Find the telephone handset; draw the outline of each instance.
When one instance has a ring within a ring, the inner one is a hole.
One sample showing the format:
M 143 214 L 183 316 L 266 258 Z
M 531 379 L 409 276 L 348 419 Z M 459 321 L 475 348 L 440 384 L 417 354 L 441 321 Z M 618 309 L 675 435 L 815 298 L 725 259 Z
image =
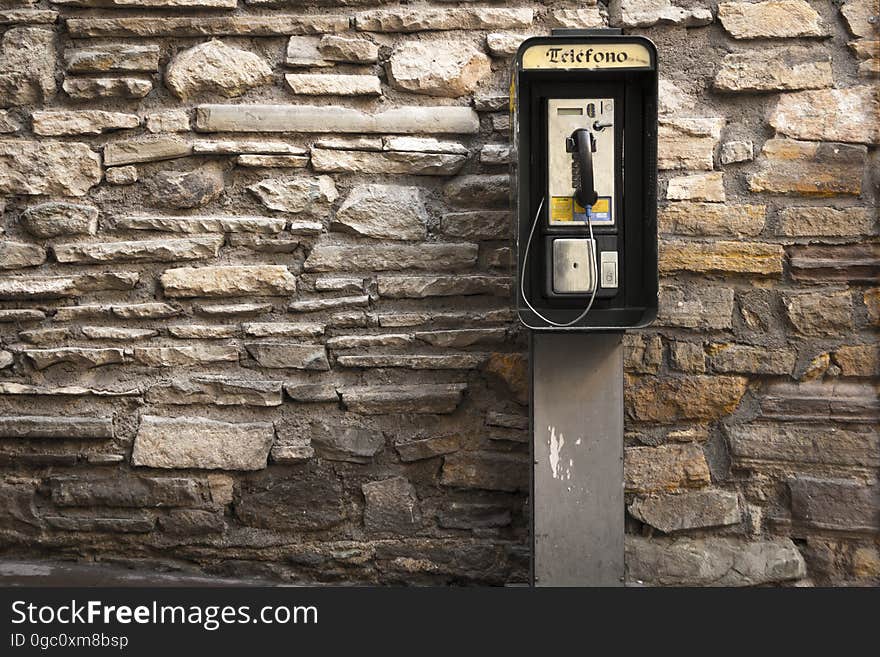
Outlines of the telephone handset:
M 575 190 L 574 198 L 582 208 L 591 208 L 598 202 L 598 194 L 595 188 L 593 168 L 593 154 L 596 150 L 596 140 L 592 132 L 585 128 L 577 128 L 566 140 L 566 152 L 572 153 L 572 186 Z

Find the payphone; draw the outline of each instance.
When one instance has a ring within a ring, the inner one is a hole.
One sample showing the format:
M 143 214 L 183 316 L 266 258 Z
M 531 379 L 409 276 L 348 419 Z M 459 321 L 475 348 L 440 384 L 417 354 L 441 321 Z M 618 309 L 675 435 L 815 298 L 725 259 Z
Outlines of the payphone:
M 645 326 L 655 318 L 657 310 L 656 153 L 657 136 L 657 50 L 648 39 L 596 30 L 557 30 L 551 36 L 526 39 L 517 52 L 511 87 L 511 105 L 514 152 L 511 165 L 517 234 L 517 312 L 524 326 L 538 330 L 612 331 Z

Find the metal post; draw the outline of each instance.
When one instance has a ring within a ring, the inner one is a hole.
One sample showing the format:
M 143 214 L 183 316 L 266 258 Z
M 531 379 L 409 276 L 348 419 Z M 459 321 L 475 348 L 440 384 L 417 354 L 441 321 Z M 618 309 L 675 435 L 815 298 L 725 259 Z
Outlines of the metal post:
M 621 586 L 624 574 L 623 411 L 623 360 L 622 333 L 534 333 L 531 338 L 533 470 L 532 500 L 533 575 L 536 586 Z

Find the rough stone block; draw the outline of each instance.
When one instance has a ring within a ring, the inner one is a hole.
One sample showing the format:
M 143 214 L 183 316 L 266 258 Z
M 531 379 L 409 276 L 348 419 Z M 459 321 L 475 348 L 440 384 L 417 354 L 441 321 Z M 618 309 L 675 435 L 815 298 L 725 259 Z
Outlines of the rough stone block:
M 681 538 L 667 541 L 627 535 L 625 546 L 626 577 L 628 581 L 658 586 L 756 586 L 801 579 L 807 575 L 806 565 L 802 556 L 792 541 L 787 538 L 751 541 L 739 538 Z
M 454 383 L 450 384 L 413 384 L 405 386 L 343 386 L 339 390 L 344 407 L 356 413 L 367 414 L 431 413 L 444 414 L 452 413 L 458 406 L 467 387 L 465 383 Z
M 526 455 L 489 452 L 459 452 L 444 456 L 440 482 L 442 486 L 470 489 L 478 489 L 508 491 L 526 490 L 528 483 L 529 462 Z
M 242 470 L 258 470 L 266 467 L 269 450 L 274 440 L 274 429 L 272 423 L 230 423 L 198 418 L 172 418 L 145 415 L 141 418 L 132 453 L 132 465 L 159 468 L 180 468 Z
M 737 494 L 719 490 L 706 490 L 684 492 L 680 494 L 636 498 L 628 508 L 630 514 L 637 519 L 665 533 L 698 528 L 723 526 L 738 524 L 742 518 L 739 507 Z
M 296 291 L 296 282 L 294 277 L 284 265 L 239 265 L 237 266 L 221 266 L 194 268 L 178 268 L 166 270 L 159 279 L 167 297 L 216 297 L 258 295 L 273 296 L 286 296 Z
M 405 477 L 392 477 L 384 480 L 364 483 L 361 488 L 365 498 L 364 517 L 364 528 L 370 532 L 387 532 L 406 535 L 416 530 L 421 523 L 421 514 L 415 489 Z
M 627 414 L 632 420 L 665 424 L 671 424 L 684 420 L 707 422 L 715 421 L 735 410 L 746 391 L 748 381 L 745 377 L 729 376 L 710 376 L 706 375 L 679 378 L 629 377 L 624 388 Z

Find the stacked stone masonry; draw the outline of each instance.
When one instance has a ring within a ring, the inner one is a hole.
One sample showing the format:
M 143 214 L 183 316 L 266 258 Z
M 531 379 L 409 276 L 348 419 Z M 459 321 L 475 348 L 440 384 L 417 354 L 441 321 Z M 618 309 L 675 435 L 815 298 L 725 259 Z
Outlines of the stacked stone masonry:
M 106 560 L 137 566 L 305 582 L 505 584 L 526 581 L 528 561 L 527 348 L 511 307 L 507 89 L 511 58 L 522 38 L 558 27 L 616 27 L 654 39 L 660 51 L 660 318 L 653 327 L 626 335 L 626 498 L 628 579 L 653 585 L 880 584 L 880 474 L 877 240 L 880 26 L 877 0 L 686 1 L 644 0 L 383 3 L 378 0 L 308 3 L 261 0 L 8 0 L 0 11 L 0 540 L 3 555 Z

